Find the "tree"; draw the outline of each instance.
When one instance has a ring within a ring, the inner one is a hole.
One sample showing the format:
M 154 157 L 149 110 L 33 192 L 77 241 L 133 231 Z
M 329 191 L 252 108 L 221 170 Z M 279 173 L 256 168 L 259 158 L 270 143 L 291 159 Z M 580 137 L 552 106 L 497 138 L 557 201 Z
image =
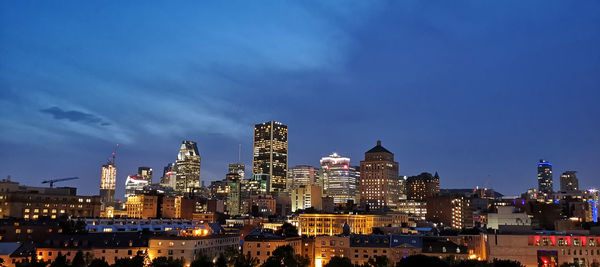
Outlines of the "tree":
M 191 261 L 190 267 L 213 267 L 214 265 L 214 264 L 211 259 L 204 255 L 201 255 L 201 256 L 192 262 Z
M 251 257 L 249 254 L 244 256 L 245 255 L 239 254 L 235 259 L 233 265 L 235 267 L 255 267 L 259 265 L 259 260 L 256 258 Z
M 50 267 L 70 267 L 70 265 L 66 258 L 67 257 L 60 252 L 58 252 L 58 255 L 50 265 Z
M 367 263 L 368 266 L 375 267 L 387 267 L 389 263 L 389 261 L 387 257 L 385 256 L 375 256 L 375 258 L 370 258 Z
M 274 250 L 271 257 L 268 258 L 262 266 L 263 267 L 307 267 L 310 263 L 308 259 L 294 253 L 294 249 L 289 245 L 281 246 Z
M 123 258 L 117 259 L 113 265 L 110 266 L 113 267 L 143 267 L 145 258 L 141 254 L 139 251 L 138 254 L 135 256 L 131 258 Z
M 75 255 L 72 261 L 71 267 L 87 267 L 87 264 L 86 264 L 83 252 L 80 249 Z
M 224 257 L 222 253 L 216 260 L 215 265 L 217 267 L 227 267 L 227 261 L 225 257 Z
M 424 266 L 429 266 L 446 267 L 450 267 L 449 264 L 440 259 L 436 257 L 427 256 L 418 254 L 420 255 L 412 255 L 402 259 L 396 265 L 396 267 L 403 267 Z
M 331 260 L 323 267 L 354 267 L 353 263 L 352 265 L 350 258 L 335 256 L 331 258 Z
M 90 263 L 88 267 L 109 267 L 109 265 L 105 260 L 100 258 L 101 259 L 93 259 Z
M 42 261 L 38 261 L 36 254 L 32 255 L 31 259 L 28 259 L 23 262 L 18 262 L 14 265 L 17 267 L 45 267 L 47 266 L 49 262 Z
M 152 262 L 150 266 L 153 267 L 183 267 L 184 262 L 180 259 L 175 259 L 164 257 L 156 257 Z
M 297 227 L 289 223 L 286 222 L 282 224 L 281 228 L 276 231 L 275 232 L 276 235 L 278 235 L 286 237 L 294 237 L 298 236 L 298 232 Z

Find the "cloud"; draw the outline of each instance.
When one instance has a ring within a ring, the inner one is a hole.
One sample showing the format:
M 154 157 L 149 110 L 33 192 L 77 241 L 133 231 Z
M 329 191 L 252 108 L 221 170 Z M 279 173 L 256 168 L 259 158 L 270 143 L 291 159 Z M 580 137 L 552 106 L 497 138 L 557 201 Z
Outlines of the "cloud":
M 64 119 L 68 120 L 72 122 L 79 122 L 89 124 L 97 124 L 101 126 L 108 126 L 111 124 L 102 120 L 102 119 L 95 115 L 79 111 L 73 110 L 64 110 L 55 106 L 50 108 L 40 110 L 40 112 L 50 114 L 52 115 L 54 119 L 58 120 L 62 120 Z

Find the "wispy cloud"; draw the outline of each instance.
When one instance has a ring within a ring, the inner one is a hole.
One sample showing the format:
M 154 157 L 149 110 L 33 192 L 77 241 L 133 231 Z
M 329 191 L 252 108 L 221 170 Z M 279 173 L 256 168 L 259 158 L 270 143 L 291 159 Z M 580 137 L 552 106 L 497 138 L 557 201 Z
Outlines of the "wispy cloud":
M 40 110 L 40 112 L 50 114 L 52 115 L 54 119 L 61 120 L 68 120 L 72 122 L 79 122 L 89 124 L 96 124 L 102 126 L 108 126 L 112 124 L 104 121 L 98 116 L 92 114 L 74 110 L 64 110 L 55 106 L 50 108 Z

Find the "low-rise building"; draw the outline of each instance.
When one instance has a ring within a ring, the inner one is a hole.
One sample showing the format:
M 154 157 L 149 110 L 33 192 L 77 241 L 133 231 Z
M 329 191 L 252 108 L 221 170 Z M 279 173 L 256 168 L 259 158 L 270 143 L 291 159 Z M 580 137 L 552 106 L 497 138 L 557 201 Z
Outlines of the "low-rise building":
M 488 260 L 498 259 L 519 261 L 522 264 L 528 267 L 539 266 L 560 266 L 566 263 L 570 263 L 576 266 L 590 266 L 593 262 L 600 263 L 600 236 L 575 234 L 568 234 L 564 232 L 539 232 L 541 233 L 521 234 L 490 234 L 484 236 L 488 252 Z
M 264 263 L 272 254 L 274 250 L 279 247 L 289 245 L 294 249 L 294 253 L 301 255 L 302 253 L 302 247 L 303 243 L 301 237 L 284 237 L 273 234 L 272 230 L 266 229 L 256 229 L 244 236 L 243 249 L 243 253 L 250 256 L 258 259 L 260 264 Z
M 498 206 L 497 209 L 497 213 L 488 213 L 487 218 L 487 224 L 488 228 L 499 229 L 499 225 L 510 225 L 531 226 L 531 219 L 524 211 L 523 213 L 517 212 L 514 206 Z
M 402 224 L 408 223 L 408 215 L 403 213 L 371 214 L 326 214 L 315 213 L 311 214 L 301 214 L 297 217 L 299 233 L 301 235 L 313 236 L 324 235 L 337 235 L 342 234 L 344 224 L 348 224 L 350 228 L 350 233 L 357 234 L 368 234 L 372 233 L 374 227 L 385 227 L 389 226 L 402 227 Z
M 173 259 L 183 259 L 186 267 L 193 261 L 204 256 L 214 260 L 221 254 L 228 250 L 238 250 L 240 247 L 240 239 L 238 234 L 214 234 L 204 230 L 200 230 L 194 234 L 173 236 L 164 236 L 154 237 L 150 239 L 148 249 L 148 256 L 152 259 L 159 257 L 165 257 Z

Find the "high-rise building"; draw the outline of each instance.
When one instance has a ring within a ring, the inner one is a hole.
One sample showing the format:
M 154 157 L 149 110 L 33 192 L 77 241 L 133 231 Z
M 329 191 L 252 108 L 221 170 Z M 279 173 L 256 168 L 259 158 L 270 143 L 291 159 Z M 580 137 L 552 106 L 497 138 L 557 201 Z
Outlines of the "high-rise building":
M 175 163 L 171 163 L 164 167 L 163 175 L 161 178 L 160 184 L 163 186 L 169 187 L 173 189 L 175 188 L 177 175 L 176 174 L 176 167 Z
M 311 166 L 305 165 L 299 165 L 288 169 L 288 184 L 290 191 L 300 186 L 310 186 L 315 184 L 315 168 Z
M 189 194 L 194 192 L 194 188 L 200 187 L 200 171 L 201 161 L 196 142 L 190 141 L 183 141 L 176 161 L 176 172 L 175 191 L 181 194 Z
M 253 174 L 265 174 L 269 175 L 270 191 L 276 193 L 283 191 L 286 185 L 288 162 L 288 127 L 279 122 L 270 121 L 260 124 L 256 124 L 254 128 L 253 153 Z
M 561 192 L 574 192 L 579 191 L 578 180 L 576 176 L 576 171 L 566 171 L 561 175 L 560 180 L 560 187 Z
M 321 168 L 323 171 L 323 180 L 326 186 L 326 195 L 333 198 L 335 204 L 345 204 L 350 200 L 356 203 L 358 177 L 355 170 L 350 165 L 350 158 L 340 156 L 336 152 L 327 157 L 323 157 L 320 161 Z
M 101 180 L 100 189 L 100 198 L 102 203 L 104 204 L 115 203 L 116 176 L 116 172 L 117 172 L 115 164 L 110 162 L 102 166 Z
M 138 174 L 136 175 L 129 175 L 126 180 L 125 187 L 125 199 L 128 199 L 129 196 L 134 195 L 138 192 L 139 192 L 143 191 L 144 187 L 149 185 L 149 184 L 148 180 L 144 177 Z
M 148 184 L 152 184 L 152 172 L 153 174 L 152 168 L 148 167 L 139 167 L 138 170 L 138 175 L 148 182 Z
M 412 200 L 423 201 L 429 198 L 434 197 L 439 194 L 440 190 L 440 181 L 439 176 L 437 172 L 433 176 L 429 173 L 425 172 L 415 176 L 408 177 L 405 181 L 405 190 L 407 199 Z
M 228 173 L 237 173 L 240 177 L 242 180 L 245 176 L 245 164 L 241 163 L 230 163 L 228 169 Z
M 226 208 L 228 215 L 233 216 L 240 215 L 241 211 L 241 179 L 240 175 L 236 173 L 230 173 L 226 175 L 227 198 L 226 196 Z
M 394 161 L 394 154 L 389 151 L 382 146 L 381 141 L 377 140 L 377 145 L 365 153 L 365 160 L 360 162 L 360 194 L 361 200 L 370 209 L 379 210 L 387 208 L 395 208 L 400 199 L 400 194 L 398 169 L 398 163 Z
M 541 159 L 537 165 L 538 175 L 538 189 L 541 193 L 548 194 L 552 193 L 553 191 L 552 165 L 552 164 L 548 162 L 545 160 Z

